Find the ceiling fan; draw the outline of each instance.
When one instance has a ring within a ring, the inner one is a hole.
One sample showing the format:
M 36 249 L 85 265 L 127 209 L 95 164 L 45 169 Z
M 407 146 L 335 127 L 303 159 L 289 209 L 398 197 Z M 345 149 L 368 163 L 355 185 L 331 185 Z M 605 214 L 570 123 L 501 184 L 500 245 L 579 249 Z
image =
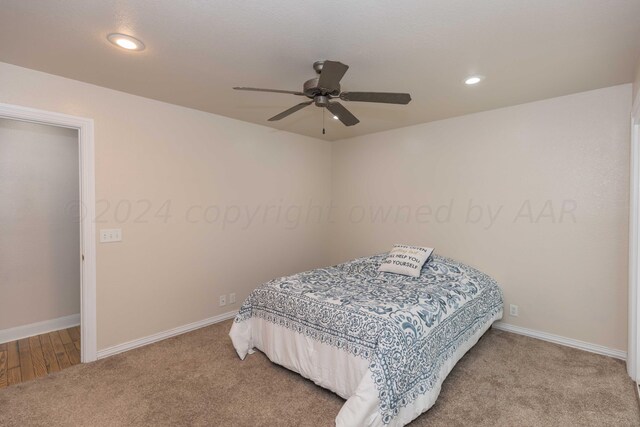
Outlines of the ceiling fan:
M 339 102 L 332 100 L 338 98 L 343 101 L 369 102 L 395 104 L 408 104 L 411 100 L 410 94 L 406 93 L 372 92 L 341 92 L 340 81 L 349 67 L 341 62 L 325 60 L 327 61 L 318 61 L 313 64 L 313 68 L 319 76 L 309 80 L 304 83 L 302 92 L 294 91 L 245 87 L 236 87 L 232 89 L 239 90 L 290 94 L 300 96 L 305 96 L 312 100 L 300 103 L 268 119 L 270 121 L 280 120 L 314 103 L 319 107 L 326 108 L 346 126 L 353 126 L 360 121 Z

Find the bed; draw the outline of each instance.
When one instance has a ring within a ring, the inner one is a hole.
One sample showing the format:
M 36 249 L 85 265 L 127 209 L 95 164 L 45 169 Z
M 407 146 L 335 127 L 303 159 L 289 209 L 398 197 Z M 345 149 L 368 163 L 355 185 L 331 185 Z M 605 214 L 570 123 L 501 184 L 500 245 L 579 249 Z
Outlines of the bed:
M 347 400 L 335 418 L 336 426 L 404 426 L 434 405 L 444 380 L 457 362 L 503 314 L 502 291 L 493 279 L 474 268 L 435 254 L 425 263 L 418 278 L 377 271 L 385 256 L 381 254 L 269 281 L 252 292 L 241 307 L 230 331 L 232 342 L 241 360 L 258 348 L 272 361 L 296 372 Z

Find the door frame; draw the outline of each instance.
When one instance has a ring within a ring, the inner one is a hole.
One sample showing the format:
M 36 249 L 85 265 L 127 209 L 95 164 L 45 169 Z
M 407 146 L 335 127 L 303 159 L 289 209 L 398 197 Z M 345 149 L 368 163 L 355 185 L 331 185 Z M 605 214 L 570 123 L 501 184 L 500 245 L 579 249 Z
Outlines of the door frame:
M 640 238 L 640 92 L 639 90 L 632 105 L 631 124 L 631 154 L 630 177 L 630 208 L 629 231 L 629 289 L 628 296 L 629 300 L 628 311 L 628 337 L 627 372 L 636 383 L 640 382 L 640 272 L 640 254 L 639 250 Z
M 96 285 L 96 243 L 95 210 L 95 179 L 94 140 L 94 124 L 93 119 L 86 118 L 9 104 L 0 103 L 0 118 L 10 119 L 74 129 L 78 131 L 79 154 L 80 202 L 78 208 L 80 212 L 81 282 L 81 361 L 85 363 L 95 361 L 97 357 Z

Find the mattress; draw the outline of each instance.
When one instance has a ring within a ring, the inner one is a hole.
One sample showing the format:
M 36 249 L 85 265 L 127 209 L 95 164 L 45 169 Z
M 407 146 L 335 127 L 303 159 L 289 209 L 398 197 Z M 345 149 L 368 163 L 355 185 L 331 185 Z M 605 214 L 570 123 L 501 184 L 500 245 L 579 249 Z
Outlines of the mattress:
M 262 351 L 274 362 L 297 372 L 347 400 L 334 420 L 337 426 L 399 426 L 406 425 L 434 404 L 444 380 L 455 364 L 480 338 L 493 322 L 501 318 L 503 311 L 503 298 L 501 289 L 491 277 L 469 266 L 433 253 L 423 267 L 420 276 L 416 278 L 390 273 L 377 272 L 386 255 L 366 257 L 330 267 L 313 270 L 269 281 L 253 291 L 242 305 L 230 331 L 230 337 L 241 360 L 255 349 Z

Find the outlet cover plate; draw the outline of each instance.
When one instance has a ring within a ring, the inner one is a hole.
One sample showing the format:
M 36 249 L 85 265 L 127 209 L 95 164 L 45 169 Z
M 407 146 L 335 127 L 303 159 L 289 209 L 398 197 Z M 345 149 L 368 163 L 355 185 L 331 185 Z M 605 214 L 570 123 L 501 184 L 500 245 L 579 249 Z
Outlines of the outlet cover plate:
M 510 307 L 510 315 L 514 317 L 518 317 L 519 315 L 519 308 L 517 305 L 511 304 Z

